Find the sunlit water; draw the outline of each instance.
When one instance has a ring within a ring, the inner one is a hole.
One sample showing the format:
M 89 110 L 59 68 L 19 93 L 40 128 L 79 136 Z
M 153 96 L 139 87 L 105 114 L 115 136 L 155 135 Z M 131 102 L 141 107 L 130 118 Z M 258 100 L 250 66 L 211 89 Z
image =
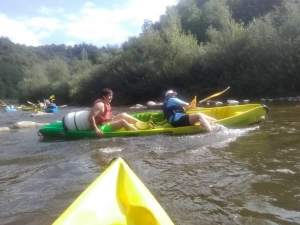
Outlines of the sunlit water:
M 229 129 L 216 125 L 211 133 L 192 135 L 174 136 L 160 135 L 141 137 L 71 140 L 55 139 L 45 140 L 38 136 L 38 127 L 22 129 L 14 129 L 0 133 L 0 224 L 52 224 L 55 220 L 107 167 L 112 159 L 119 156 L 125 159 L 134 171 L 160 203 L 176 225 L 220 224 L 300 224 L 300 103 L 270 103 L 267 118 L 261 124 L 241 129 Z M 11 113 L 0 112 L 0 127 L 11 127 L 18 121 L 32 121 L 41 123 L 58 121 L 69 112 L 78 111 L 84 108 L 65 107 L 60 109 L 59 114 L 36 117 L 30 117 L 31 112 L 19 111 Z M 125 110 L 118 107 L 116 111 Z

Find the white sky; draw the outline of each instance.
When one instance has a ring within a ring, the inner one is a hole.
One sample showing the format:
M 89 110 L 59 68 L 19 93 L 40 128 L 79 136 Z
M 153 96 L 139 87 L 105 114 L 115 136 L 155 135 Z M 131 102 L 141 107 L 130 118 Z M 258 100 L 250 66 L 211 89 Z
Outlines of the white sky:
M 113 45 L 116 44 L 120 45 L 130 37 L 137 36 L 141 33 L 141 28 L 145 19 L 154 21 L 158 21 L 160 16 L 164 14 L 167 6 L 176 5 L 179 0 L 93 0 L 89 1 L 79 0 L 62 0 L 58 1 L 50 0 L 0 0 L 0 36 L 9 38 L 12 42 L 22 44 L 29 46 L 36 46 L 49 44 L 62 44 L 71 45 L 83 43 L 95 45 L 101 47 L 107 44 Z

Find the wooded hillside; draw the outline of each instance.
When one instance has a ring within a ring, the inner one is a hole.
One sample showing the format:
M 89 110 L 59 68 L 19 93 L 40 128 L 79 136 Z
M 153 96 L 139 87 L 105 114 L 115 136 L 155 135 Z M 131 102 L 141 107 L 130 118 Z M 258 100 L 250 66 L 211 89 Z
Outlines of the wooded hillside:
M 226 93 L 228 97 L 241 98 L 247 98 L 295 96 L 300 94 L 300 37 L 300 0 L 190 0 L 180 0 L 176 6 L 168 7 L 158 22 L 145 21 L 140 36 L 130 38 L 120 46 L 104 46 L 100 48 L 95 46 L 83 43 L 74 46 L 58 45 L 50 45 L 35 47 L 15 44 L 5 37 L 0 37 L 0 98 L 18 98 L 20 102 L 33 101 L 55 94 L 57 103 L 91 104 L 98 96 L 103 87 L 110 87 L 115 93 L 114 104 L 126 104 L 143 103 L 149 100 L 162 100 L 164 92 L 169 89 L 175 89 L 180 95 L 191 99 L 196 95 L 201 98 L 231 86 L 230 92 Z

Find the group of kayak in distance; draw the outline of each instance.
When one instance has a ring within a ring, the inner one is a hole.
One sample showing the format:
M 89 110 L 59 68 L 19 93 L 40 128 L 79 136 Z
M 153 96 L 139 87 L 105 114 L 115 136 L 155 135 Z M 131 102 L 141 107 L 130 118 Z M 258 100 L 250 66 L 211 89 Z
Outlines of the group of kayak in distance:
M 43 99 L 43 102 L 41 102 L 39 101 L 37 105 L 28 101 L 32 106 L 35 112 L 40 111 L 38 110 L 42 110 L 47 113 L 56 113 L 58 112 L 58 108 L 56 104 L 54 102 L 54 97 L 47 99 Z M 24 108 L 23 109 L 24 111 Z
M 23 105 L 21 107 L 17 107 L 11 104 L 4 104 L 6 103 L 2 104 L 5 105 L 5 112 L 12 112 L 17 111 L 17 108 L 21 108 L 24 111 L 34 110 L 36 112 L 40 110 L 44 110 L 45 112 L 54 113 L 58 112 L 58 110 L 57 106 L 54 102 L 55 99 L 51 98 L 53 99 L 44 99 L 43 102 L 40 102 L 39 100 L 38 104 L 35 104 L 28 101 L 28 103 L 32 106 L 27 107 Z

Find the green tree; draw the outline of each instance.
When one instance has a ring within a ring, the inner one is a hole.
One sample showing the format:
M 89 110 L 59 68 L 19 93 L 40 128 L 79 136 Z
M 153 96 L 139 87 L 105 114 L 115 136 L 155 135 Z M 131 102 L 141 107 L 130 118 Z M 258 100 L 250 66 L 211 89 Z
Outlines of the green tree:
M 83 73 L 87 70 L 89 70 L 92 66 L 91 61 L 87 59 L 83 60 L 79 60 L 75 58 L 71 61 L 71 63 L 70 70 L 72 75 L 76 74 Z
M 204 19 L 208 26 L 207 27 L 211 26 L 215 29 L 220 30 L 226 29 L 228 26 L 230 29 L 232 22 L 232 17 L 228 7 L 226 4 L 226 0 L 211 0 L 204 4 L 203 9 Z
M 67 65 L 63 60 L 57 57 L 53 58 L 55 59 L 49 61 L 46 66 L 46 71 L 48 79 L 52 82 L 56 82 L 64 80 L 69 78 L 70 77 L 70 73 Z
M 1 78 L 0 79 L 0 98 L 4 98 L 5 96 L 5 85 Z
M 232 13 L 233 18 L 237 21 L 242 21 L 246 24 L 249 24 L 253 19 L 262 17 L 272 11 L 277 7 L 275 6 L 281 6 L 283 0 L 262 0 L 264 1 L 258 0 L 227 0 L 227 3 Z
M 19 66 L 8 61 L 0 60 L 0 80 L 4 87 L 1 92 L 1 97 L 10 98 L 16 98 L 18 95 L 18 81 L 22 78 L 23 74 L 23 72 Z
M 31 100 L 37 102 L 37 100 L 41 100 L 41 99 L 45 98 L 48 89 L 49 92 L 50 87 L 50 83 L 48 78 L 46 74 L 46 67 L 45 63 L 43 64 L 37 64 L 39 63 L 35 64 L 30 68 L 26 69 L 24 73 L 24 77 L 18 84 L 19 87 L 22 94 L 20 95 L 19 100 L 21 103 L 25 103 L 26 101 Z
M 197 38 L 199 43 L 201 42 L 205 42 L 206 41 L 206 37 L 205 32 L 208 26 L 205 22 L 203 16 L 202 9 L 198 8 L 196 2 L 193 0 L 181 0 L 176 6 L 177 11 L 180 16 L 181 22 L 183 29 L 186 33 L 191 32 L 191 33 L 196 35 Z

